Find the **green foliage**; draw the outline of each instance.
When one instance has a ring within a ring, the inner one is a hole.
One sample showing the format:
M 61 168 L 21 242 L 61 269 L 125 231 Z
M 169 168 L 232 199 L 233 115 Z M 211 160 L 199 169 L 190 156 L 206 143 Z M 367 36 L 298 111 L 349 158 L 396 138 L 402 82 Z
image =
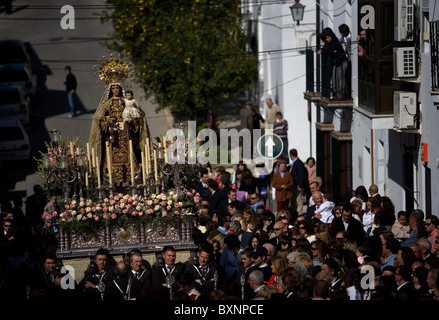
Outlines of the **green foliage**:
M 112 0 L 114 9 L 99 16 L 102 21 L 111 21 L 114 28 L 113 43 L 107 45 L 109 49 L 127 54 L 134 63 L 136 72 L 135 79 L 145 91 L 147 97 L 153 96 L 158 106 L 157 111 L 169 107 L 175 116 L 194 118 L 198 112 L 213 108 L 221 98 L 226 98 L 250 88 L 257 73 L 258 58 L 246 50 L 247 39 L 240 24 L 240 0 L 211 1 L 205 0 L 177 0 L 173 1 L 153 0 Z

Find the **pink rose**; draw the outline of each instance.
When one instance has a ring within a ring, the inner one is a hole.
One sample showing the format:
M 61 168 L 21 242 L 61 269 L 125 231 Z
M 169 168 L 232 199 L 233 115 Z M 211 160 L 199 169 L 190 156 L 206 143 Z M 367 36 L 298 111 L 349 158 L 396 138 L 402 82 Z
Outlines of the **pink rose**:
M 67 203 L 65 206 L 65 209 L 69 209 L 70 207 Z
M 83 208 L 81 208 L 80 211 L 81 214 L 84 214 L 85 213 L 85 209 Z
M 117 204 L 113 207 L 115 207 L 115 209 L 120 209 L 120 205 Z
M 128 212 L 127 208 L 126 210 L 125 208 L 122 212 L 125 214 L 129 213 Z
M 157 199 L 156 199 L 154 200 L 154 204 L 156 204 L 160 201 Z
M 176 203 L 175 204 L 176 209 L 177 208 L 181 207 L 180 206 L 178 202 Z
M 95 221 L 99 221 L 99 217 L 95 215 L 94 218 Z
M 112 219 L 116 219 L 117 218 L 116 214 L 112 214 L 111 217 Z
M 122 193 L 119 193 L 118 195 L 121 199 L 124 195 Z
M 168 205 L 166 208 L 167 210 L 171 210 L 172 207 Z
M 104 213 L 103 215 L 103 219 L 107 219 L 108 217 L 108 215 Z
M 179 211 L 174 211 L 174 215 L 179 215 Z
M 71 204 L 70 207 L 72 209 L 73 209 L 77 206 L 75 204 Z M 66 209 L 67 209 L 67 208 L 66 207 Z
M 167 216 L 168 212 L 167 214 L 167 211 L 163 211 L 162 214 L 163 217 Z
M 132 213 L 132 216 L 137 216 L 138 213 L 135 209 Z
M 82 218 L 83 221 L 87 220 L 87 218 L 88 217 L 84 216 Z

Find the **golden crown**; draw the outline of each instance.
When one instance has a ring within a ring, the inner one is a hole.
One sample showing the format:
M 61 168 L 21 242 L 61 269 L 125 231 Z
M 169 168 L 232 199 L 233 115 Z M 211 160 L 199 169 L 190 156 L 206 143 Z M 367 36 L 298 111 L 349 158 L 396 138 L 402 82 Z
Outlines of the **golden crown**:
M 117 58 L 114 57 L 113 54 L 110 54 L 110 59 L 106 60 L 100 65 L 98 69 L 98 73 L 100 80 L 106 83 L 107 85 L 113 83 L 121 83 L 127 79 L 130 75 L 130 68 L 131 62 L 124 61 L 124 60 L 119 53 Z M 107 56 L 103 56 L 104 60 Z M 93 67 L 96 68 L 96 66 Z

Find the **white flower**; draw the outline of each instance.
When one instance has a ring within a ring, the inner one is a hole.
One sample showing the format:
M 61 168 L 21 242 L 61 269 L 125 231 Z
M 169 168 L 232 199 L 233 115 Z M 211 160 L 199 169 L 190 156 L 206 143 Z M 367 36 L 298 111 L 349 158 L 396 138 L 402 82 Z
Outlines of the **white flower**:
M 72 210 L 71 215 L 74 216 L 77 214 L 76 210 Z
M 168 200 L 167 203 L 168 205 L 172 205 L 173 200 L 172 202 L 172 200 Z
M 86 212 L 91 212 L 91 208 L 89 207 L 87 207 L 86 210 Z
M 159 204 L 158 206 L 157 204 L 154 209 L 156 211 L 158 211 L 160 208 Z
M 87 216 L 88 218 L 92 218 L 93 214 L 92 216 L 92 213 L 88 213 Z
M 79 222 L 82 218 L 82 215 L 80 214 L 76 216 L 76 218 Z
M 109 206 L 108 210 L 110 211 L 108 212 L 113 212 L 114 211 L 114 207 L 113 206 Z
M 155 199 L 157 196 L 154 194 L 152 194 L 150 198 L 153 199 Z

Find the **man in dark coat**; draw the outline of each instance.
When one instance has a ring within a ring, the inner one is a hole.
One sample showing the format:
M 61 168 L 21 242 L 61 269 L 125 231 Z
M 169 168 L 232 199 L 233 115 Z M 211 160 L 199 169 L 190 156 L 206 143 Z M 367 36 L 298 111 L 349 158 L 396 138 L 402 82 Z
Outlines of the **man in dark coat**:
M 222 191 L 224 190 L 219 189 L 219 184 L 213 179 L 208 179 L 207 183 L 209 191 L 211 194 L 210 200 L 209 215 L 210 219 L 214 218 L 213 217 L 214 212 L 221 210 L 221 205 L 223 201 L 227 199 L 227 195 Z
M 365 232 L 363 228 L 362 223 L 356 219 L 352 217 L 352 207 L 350 202 L 344 203 L 342 214 L 340 217 L 334 219 L 331 224 L 330 229 L 330 233 L 335 239 L 336 233 L 346 231 L 348 240 L 353 240 L 359 245 L 363 244 L 365 240 Z
M 214 262 L 210 260 L 213 253 L 213 247 L 208 243 L 202 243 L 199 247 L 195 261 L 185 262 L 185 272 L 189 272 L 193 275 L 194 279 L 194 285 L 195 289 L 199 291 L 203 295 L 210 293 L 214 288 L 216 267 Z
M 306 200 L 305 191 L 308 185 L 308 173 L 306 168 L 302 160 L 298 157 L 298 153 L 296 149 L 291 149 L 289 153 L 291 166 L 288 169 L 292 176 L 294 184 L 292 188 L 293 195 L 292 200 L 292 209 L 298 212 L 298 214 L 303 213 L 303 206 Z
M 152 285 L 157 295 L 157 299 L 162 300 L 170 300 L 170 289 L 172 289 L 172 293 L 176 292 L 180 288 L 178 282 L 179 276 L 183 273 L 184 269 L 184 264 L 180 263 L 175 263 L 176 259 L 176 250 L 171 246 L 165 246 L 162 251 L 161 257 L 158 259 L 158 263 L 153 265 L 151 269 Z M 171 278 L 172 282 L 169 281 Z

